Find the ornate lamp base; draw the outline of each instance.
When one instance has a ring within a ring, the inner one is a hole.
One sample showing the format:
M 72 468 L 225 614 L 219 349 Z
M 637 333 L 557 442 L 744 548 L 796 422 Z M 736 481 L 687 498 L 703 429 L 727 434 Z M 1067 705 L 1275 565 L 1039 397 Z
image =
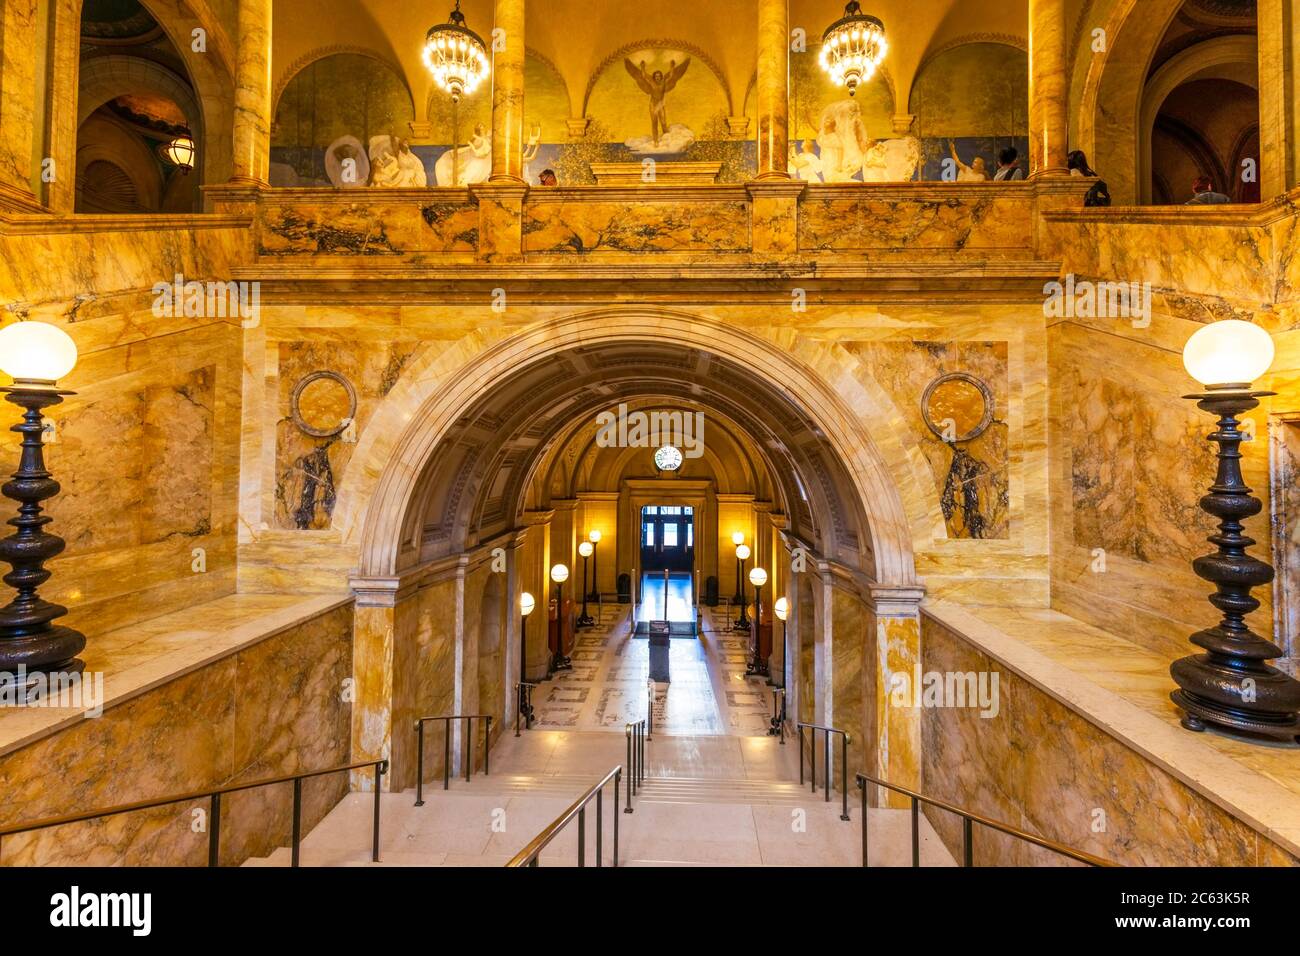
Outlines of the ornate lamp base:
M 1192 561 L 1196 574 L 1217 587 L 1209 602 L 1224 615 L 1218 625 L 1196 632 L 1189 640 L 1206 651 L 1180 659 L 1171 664 L 1170 673 L 1179 688 L 1171 693 L 1171 700 L 1183 711 L 1182 726 L 1197 733 L 1212 726 L 1238 733 L 1300 742 L 1300 682 L 1265 662 L 1282 654 L 1281 648 L 1250 630 L 1244 618 L 1261 605 L 1250 593 L 1254 587 L 1269 584 L 1275 575 L 1271 566 L 1246 552 L 1256 542 L 1244 533 L 1243 519 L 1259 514 L 1263 505 L 1244 482 L 1241 467 L 1239 415 L 1258 406 L 1258 397 L 1274 393 L 1251 391 L 1247 384 L 1212 386 L 1208 392 L 1184 397 L 1197 401 L 1199 408 L 1218 416 L 1217 429 L 1207 437 L 1219 445 L 1217 479 L 1200 501 L 1201 509 L 1219 520 L 1218 531 L 1207 539 L 1218 551 Z

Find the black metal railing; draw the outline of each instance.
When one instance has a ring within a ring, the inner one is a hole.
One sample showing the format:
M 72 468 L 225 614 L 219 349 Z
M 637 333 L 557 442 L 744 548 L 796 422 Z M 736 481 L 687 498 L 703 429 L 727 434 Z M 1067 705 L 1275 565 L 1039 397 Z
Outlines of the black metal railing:
M 603 867 L 603 789 L 612 781 L 614 786 L 613 799 L 613 866 L 618 867 L 619 815 L 618 811 L 620 781 L 623 773 L 623 767 L 619 766 L 611 770 L 532 840 L 505 865 L 509 867 L 539 866 L 541 853 L 572 820 L 578 819 L 578 836 L 577 863 L 578 867 L 586 867 L 586 807 L 594 800 L 596 808 L 596 867 Z
M 374 788 L 372 861 L 379 862 L 381 777 L 388 772 L 388 760 L 378 759 L 227 786 L 220 788 L 179 794 L 73 814 L 36 820 L 0 828 L 0 841 L 8 836 L 154 808 L 206 799 L 210 801 L 207 822 L 209 867 L 219 866 L 222 797 L 228 794 L 288 783 L 292 784 L 293 802 L 291 826 L 291 865 L 298 868 L 300 859 L 302 796 L 302 781 L 312 778 L 374 767 Z
M 532 682 L 521 681 L 515 684 L 517 707 L 516 705 L 515 737 L 520 737 L 520 720 L 522 716 L 524 723 L 524 729 L 530 729 L 534 721 L 534 714 L 532 702 L 532 692 L 539 684 Z
M 643 720 L 625 724 L 628 777 L 626 787 L 626 806 L 623 812 L 633 813 L 632 800 L 643 783 L 645 778 L 646 743 L 647 737 L 647 722 Z
M 919 826 L 920 806 L 923 803 L 960 816 L 963 821 L 962 867 L 974 867 L 974 824 L 978 824 L 1093 867 L 1113 867 L 1113 863 L 1008 825 L 938 799 L 929 797 L 912 790 L 863 773 L 856 773 L 856 784 L 861 793 L 862 867 L 869 867 L 868 848 L 868 782 L 910 798 L 911 849 L 912 867 L 920 867 L 920 830 Z
M 423 806 L 423 783 L 425 723 L 439 721 L 444 722 L 444 790 L 449 789 L 451 758 L 452 721 L 465 720 L 464 751 L 465 780 L 469 781 L 472 776 L 474 750 L 472 729 L 474 719 L 485 721 L 484 744 L 484 775 L 490 775 L 490 734 L 492 715 L 465 715 L 427 716 L 416 719 L 415 727 L 417 738 L 417 798 L 414 806 Z
M 652 679 L 647 682 L 647 700 L 646 727 L 647 739 L 653 739 L 654 721 L 655 683 Z
M 831 778 L 832 772 L 831 735 L 838 734 L 841 738 L 841 774 L 840 787 L 842 795 L 842 811 L 840 820 L 849 821 L 847 782 L 847 747 L 851 739 L 849 734 L 841 729 L 802 722 L 796 722 L 799 740 L 799 781 L 801 785 L 804 781 L 804 728 L 810 729 L 810 748 L 811 766 L 810 770 L 811 790 L 815 793 L 817 789 L 816 771 L 817 767 L 816 747 L 818 730 L 823 732 L 825 771 L 824 776 L 825 803 L 830 801 Z
M 787 729 L 786 706 L 786 688 L 778 687 L 772 690 L 772 714 L 769 720 L 769 728 L 767 732 L 768 736 L 778 736 L 780 745 L 784 745 L 786 741 Z

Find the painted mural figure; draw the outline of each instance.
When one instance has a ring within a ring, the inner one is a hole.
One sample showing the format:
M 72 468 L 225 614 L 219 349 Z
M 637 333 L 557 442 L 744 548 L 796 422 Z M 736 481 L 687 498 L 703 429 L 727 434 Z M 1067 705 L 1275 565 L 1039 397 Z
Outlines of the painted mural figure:
M 957 171 L 956 182 L 983 182 L 989 180 L 984 158 L 980 156 L 975 157 L 969 166 L 962 162 L 956 150 L 955 144 L 951 139 L 949 143 L 951 157 L 956 165 Z
M 822 182 L 822 160 L 814 151 L 814 145 L 812 139 L 804 139 L 798 152 L 794 143 L 790 143 L 788 172 L 797 178 L 806 182 Z
M 849 99 L 830 103 L 822 112 L 817 141 L 820 150 L 821 172 L 825 182 L 837 182 L 850 181 L 862 169 L 866 152 L 870 144 L 857 102 Z
M 666 115 L 665 101 L 667 93 L 671 91 L 686 72 L 691 59 L 687 56 L 680 65 L 671 60 L 666 74 L 661 70 L 647 71 L 644 60 L 638 65 L 634 65 L 630 59 L 624 59 L 625 67 L 637 84 L 650 97 L 649 106 L 651 133 L 651 143 L 657 145 L 670 130 Z
M 476 125 L 474 133 L 466 146 L 456 148 L 459 157 L 453 156 L 453 150 L 448 150 L 439 156 L 435 164 L 435 179 L 438 186 L 457 185 L 461 186 L 485 182 L 491 174 L 492 152 L 492 144 L 491 133 L 486 131 L 481 123 Z M 458 157 L 459 167 L 453 184 L 453 170 Z
M 393 136 L 381 135 L 370 138 L 371 185 L 381 187 L 427 187 L 427 175 L 420 159 L 412 153 L 406 140 Z

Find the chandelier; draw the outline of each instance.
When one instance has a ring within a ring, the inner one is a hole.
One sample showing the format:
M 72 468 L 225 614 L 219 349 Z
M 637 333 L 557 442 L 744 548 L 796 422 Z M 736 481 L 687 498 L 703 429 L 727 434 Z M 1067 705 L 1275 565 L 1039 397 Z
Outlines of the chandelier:
M 432 27 L 427 33 L 423 51 L 423 59 L 437 86 L 449 95 L 454 103 L 458 103 L 462 96 L 472 94 L 489 72 L 485 45 L 480 37 L 465 26 L 465 18 L 460 9 L 460 0 L 456 0 L 455 9 L 449 14 L 448 22 Z
M 823 35 L 820 64 L 833 83 L 847 87 L 851 97 L 860 83 L 871 79 L 887 50 L 887 46 L 883 22 L 876 17 L 863 14 L 858 0 L 850 0 L 845 7 L 845 15 L 827 28 Z

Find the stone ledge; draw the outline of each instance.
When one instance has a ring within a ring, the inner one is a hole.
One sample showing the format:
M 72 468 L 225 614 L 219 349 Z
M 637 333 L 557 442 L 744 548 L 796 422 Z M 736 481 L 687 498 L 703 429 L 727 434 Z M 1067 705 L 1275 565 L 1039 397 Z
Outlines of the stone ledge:
M 958 605 L 937 601 L 924 606 L 921 612 L 961 635 L 967 642 L 1263 835 L 1295 854 L 1300 854 L 1300 750 L 1284 746 L 1252 744 L 1210 732 L 1198 735 L 1183 729 L 1167 693 L 1174 685 L 1167 671 L 1169 661 L 1119 637 L 1050 609 Z
M 103 706 L 106 711 L 177 678 L 190 673 L 352 601 L 352 594 L 319 595 L 304 599 L 299 595 L 232 594 L 125 628 L 89 636 L 87 650 L 82 656 L 87 674 L 104 673 Z M 0 757 L 89 718 L 78 708 L 37 707 L 33 708 L 0 708 Z

